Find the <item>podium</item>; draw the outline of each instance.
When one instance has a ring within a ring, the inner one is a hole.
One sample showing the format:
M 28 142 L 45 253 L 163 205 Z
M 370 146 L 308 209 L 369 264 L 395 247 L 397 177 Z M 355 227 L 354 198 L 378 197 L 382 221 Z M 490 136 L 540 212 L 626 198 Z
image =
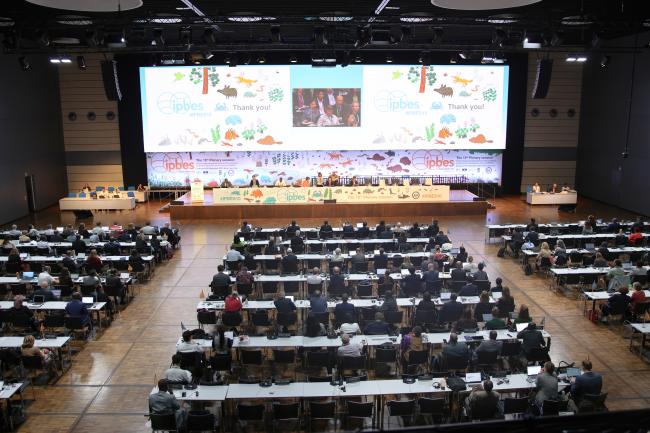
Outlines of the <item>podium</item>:
M 204 185 L 202 181 L 196 180 L 198 181 L 193 181 L 191 184 L 191 202 L 194 203 L 199 203 L 204 202 Z

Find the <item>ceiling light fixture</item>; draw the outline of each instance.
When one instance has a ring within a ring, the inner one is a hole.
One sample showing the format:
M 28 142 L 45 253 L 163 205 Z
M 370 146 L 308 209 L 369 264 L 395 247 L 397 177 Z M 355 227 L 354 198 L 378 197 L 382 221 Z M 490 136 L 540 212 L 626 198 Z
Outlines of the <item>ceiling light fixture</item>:
M 289 62 L 293 64 L 297 63 L 298 61 L 297 57 L 293 55 L 289 57 Z
M 77 65 L 80 70 L 86 70 L 87 67 L 85 59 L 83 55 L 78 55 L 76 61 L 77 59 Z
M 348 12 L 338 11 L 334 11 L 332 12 L 325 12 L 321 13 L 318 17 L 319 20 L 329 22 L 345 22 L 353 20 L 354 17 Z

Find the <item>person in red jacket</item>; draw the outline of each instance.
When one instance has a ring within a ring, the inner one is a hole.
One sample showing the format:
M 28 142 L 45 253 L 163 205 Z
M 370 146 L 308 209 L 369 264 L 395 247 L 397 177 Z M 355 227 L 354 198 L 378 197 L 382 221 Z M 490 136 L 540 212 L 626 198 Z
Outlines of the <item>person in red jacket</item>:
M 233 293 L 225 298 L 225 302 L 224 309 L 225 312 L 238 312 L 242 310 L 242 303 L 239 297 L 237 292 L 233 292 Z

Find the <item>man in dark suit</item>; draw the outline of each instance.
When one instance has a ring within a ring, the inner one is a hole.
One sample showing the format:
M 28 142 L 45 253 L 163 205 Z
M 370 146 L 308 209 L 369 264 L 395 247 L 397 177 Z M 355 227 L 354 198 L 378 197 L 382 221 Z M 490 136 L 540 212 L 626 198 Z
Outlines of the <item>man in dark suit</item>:
M 224 272 L 225 268 L 223 265 L 219 265 L 217 269 L 218 269 L 218 273 L 214 275 L 212 281 L 211 286 L 214 293 L 216 288 L 221 294 L 229 294 L 229 289 L 231 282 L 230 276 Z
M 300 230 L 300 226 L 297 225 L 295 220 L 294 219 L 288 227 L 287 226 L 286 233 L 287 237 L 291 238 L 292 237 L 296 234 L 296 232 Z
M 588 360 L 584 360 L 582 363 L 583 374 L 572 379 L 571 391 L 571 395 L 575 403 L 578 404 L 585 394 L 593 395 L 597 395 L 601 393 L 603 380 L 601 374 L 592 371 L 592 363 Z
M 340 273 L 341 269 L 337 266 L 332 269 L 332 274 L 330 275 L 329 288 L 328 292 L 333 295 L 340 294 L 346 291 L 346 282 L 344 277 Z
M 293 301 L 285 296 L 284 292 L 279 292 L 278 297 L 274 302 L 275 308 L 276 306 L 277 313 L 290 313 L 296 311 L 296 307 Z
M 367 224 L 366 220 L 362 223 L 362 227 L 358 228 L 357 233 L 357 238 L 360 239 L 365 239 L 369 237 L 370 233 L 370 231 L 367 225 Z
M 349 315 L 352 317 L 355 317 L 355 309 L 354 305 L 348 302 L 348 296 L 347 292 L 342 294 L 342 299 L 341 303 L 337 303 L 334 310 L 335 317 L 339 320 Z
M 55 296 L 51 290 L 47 281 L 42 281 L 39 283 L 39 287 L 38 289 L 34 291 L 34 296 L 43 296 L 44 302 L 48 302 L 57 300 L 56 296 Z
M 448 236 L 444 234 L 443 230 L 439 231 L 435 238 L 435 242 L 436 244 L 441 246 L 446 243 L 451 243 L 451 242 Z
M 546 345 L 542 333 L 536 328 L 536 324 L 534 322 L 530 322 L 527 328 L 521 331 L 517 335 L 518 339 L 522 340 L 522 350 L 525 354 L 529 354 L 533 350 L 539 348 L 546 347 Z
M 410 297 L 414 297 L 418 295 L 422 290 L 422 280 L 420 275 L 416 274 L 416 269 L 412 266 L 408 268 L 409 274 L 403 278 L 402 283 L 402 291 L 405 296 Z
M 320 231 L 320 238 L 331 238 L 333 233 L 333 229 L 332 227 L 326 219 L 322 225 L 321 224 Z
M 342 231 L 343 237 L 353 237 L 355 230 L 351 223 L 350 223 L 346 221 L 343 225 L 342 227 Z
M 462 269 L 462 263 L 460 262 L 456 262 L 455 267 L 451 272 L 451 277 L 452 281 L 466 281 L 467 277 L 467 276 L 466 272 Z
M 281 262 L 282 266 L 282 271 L 284 274 L 293 273 L 298 273 L 298 259 L 291 248 L 287 248 L 287 254 L 283 257 Z
M 365 327 L 364 332 L 365 335 L 387 335 L 391 333 L 391 328 L 389 324 L 384 321 L 384 315 L 380 312 L 375 313 L 375 320 L 371 322 Z
M 385 253 L 384 249 L 380 247 L 379 252 L 379 254 L 374 255 L 373 259 L 375 271 L 378 269 L 386 269 L 388 264 L 388 257 Z
M 456 322 L 461 316 L 464 310 L 463 304 L 457 301 L 457 296 L 454 292 L 450 296 L 450 301 L 443 304 L 441 309 L 440 314 L 441 321 L 445 322 Z
M 467 283 L 462 287 L 458 293 L 458 296 L 478 296 L 479 293 L 478 288 L 474 283 L 474 278 L 472 275 L 468 275 L 467 278 Z
M 478 265 L 478 269 L 473 275 L 474 281 L 479 280 L 486 281 L 489 279 L 487 274 L 484 270 L 485 264 L 481 261 Z
M 452 332 L 450 335 L 449 340 L 443 347 L 442 352 L 443 356 L 450 356 L 458 358 L 465 357 L 469 358 L 470 352 L 468 346 L 463 342 L 458 342 L 458 337 L 456 333 Z
M 355 251 L 354 255 L 352 255 L 350 259 L 352 266 L 353 272 L 363 272 L 366 267 L 367 261 L 365 255 L 358 247 Z
M 423 281 L 426 283 L 433 283 L 439 280 L 440 280 L 439 273 L 439 271 L 435 269 L 436 264 L 433 262 L 429 262 L 427 266 L 427 270 L 423 273 Z
M 539 233 L 536 233 L 538 232 L 534 230 L 530 230 L 527 235 L 526 234 L 525 240 L 531 242 L 535 245 L 537 245 L 539 242 Z
M 304 252 L 305 246 L 304 241 L 301 236 L 299 230 L 294 237 L 291 238 L 290 243 L 291 248 L 294 252 L 298 254 L 302 254 Z

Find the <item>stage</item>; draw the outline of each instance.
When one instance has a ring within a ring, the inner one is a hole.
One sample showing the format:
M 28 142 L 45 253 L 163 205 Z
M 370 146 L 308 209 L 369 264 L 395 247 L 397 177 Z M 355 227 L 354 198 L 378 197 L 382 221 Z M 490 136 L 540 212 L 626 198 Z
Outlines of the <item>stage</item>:
M 206 190 L 203 203 L 191 202 L 190 193 L 186 193 L 176 201 L 182 204 L 170 204 L 170 216 L 173 220 L 182 219 L 214 219 L 219 220 L 269 218 L 283 218 L 287 219 L 302 218 L 336 218 L 340 219 L 360 217 L 381 217 L 418 216 L 429 217 L 460 215 L 484 215 L 488 207 L 486 200 L 474 201 L 477 196 L 466 190 L 450 190 L 448 201 L 422 201 L 383 202 L 378 200 L 372 201 L 337 203 L 326 203 L 320 202 L 308 203 L 276 204 L 260 203 L 232 204 L 214 203 L 212 190 Z

